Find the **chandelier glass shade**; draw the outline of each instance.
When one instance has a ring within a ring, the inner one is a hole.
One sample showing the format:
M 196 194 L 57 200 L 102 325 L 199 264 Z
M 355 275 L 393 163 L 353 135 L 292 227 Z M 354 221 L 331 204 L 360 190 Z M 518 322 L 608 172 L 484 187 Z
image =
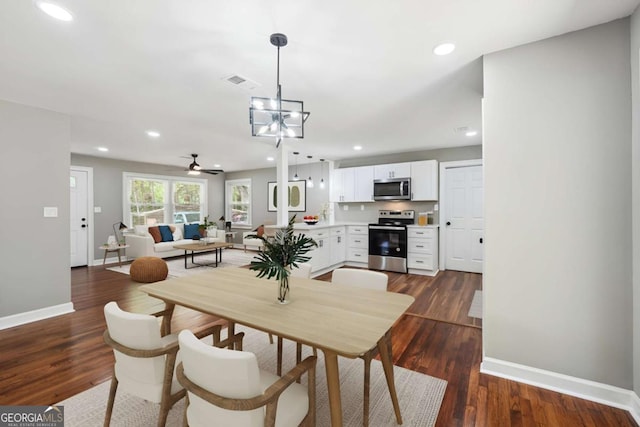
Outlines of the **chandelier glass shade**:
M 280 47 L 287 45 L 287 38 L 285 34 L 275 33 L 270 36 L 271 44 L 277 47 L 278 51 L 277 62 L 277 93 L 275 98 L 259 97 L 251 97 L 250 110 L 250 123 L 253 136 L 274 138 L 278 147 L 283 138 L 304 138 L 304 124 L 311 113 L 304 111 L 304 106 L 302 101 L 283 99 L 279 77 L 279 67 Z

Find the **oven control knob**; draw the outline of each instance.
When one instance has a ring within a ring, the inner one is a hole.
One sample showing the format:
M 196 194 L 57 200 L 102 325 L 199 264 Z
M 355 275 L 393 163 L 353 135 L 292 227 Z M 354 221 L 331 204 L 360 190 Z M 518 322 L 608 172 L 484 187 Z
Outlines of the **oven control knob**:
M 400 248 L 396 248 L 396 252 L 400 252 Z

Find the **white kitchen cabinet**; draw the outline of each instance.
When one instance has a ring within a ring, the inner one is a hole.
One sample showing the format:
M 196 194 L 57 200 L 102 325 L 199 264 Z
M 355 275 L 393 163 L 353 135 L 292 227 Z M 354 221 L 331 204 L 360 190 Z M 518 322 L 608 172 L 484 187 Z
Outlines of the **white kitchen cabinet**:
M 331 186 L 331 202 L 373 202 L 373 166 L 360 167 L 336 169 L 333 172 Z
M 334 227 L 330 229 L 330 265 L 334 265 L 344 263 L 346 258 L 346 232 L 345 227 Z
M 434 276 L 438 271 L 438 230 L 437 226 L 421 227 L 410 227 L 407 228 L 407 265 L 409 273 Z
M 306 256 L 310 257 L 310 262 L 312 266 L 312 273 L 322 269 L 327 268 L 330 264 L 331 257 L 330 240 L 330 233 L 328 227 L 304 233 L 313 239 L 314 239 L 318 246 L 307 253 Z
M 347 230 L 347 247 L 346 249 L 347 253 L 346 258 L 347 262 L 368 264 L 368 226 L 349 226 Z
M 373 190 L 374 170 L 373 166 L 354 167 L 354 180 L 353 184 L 354 190 L 354 202 L 373 202 Z
M 438 165 L 436 160 L 426 160 L 424 161 L 411 162 L 411 184 L 412 200 L 417 201 L 438 201 Z
M 378 180 L 398 178 L 409 178 L 411 175 L 411 163 L 407 162 L 408 163 L 383 164 L 374 166 L 374 179 Z

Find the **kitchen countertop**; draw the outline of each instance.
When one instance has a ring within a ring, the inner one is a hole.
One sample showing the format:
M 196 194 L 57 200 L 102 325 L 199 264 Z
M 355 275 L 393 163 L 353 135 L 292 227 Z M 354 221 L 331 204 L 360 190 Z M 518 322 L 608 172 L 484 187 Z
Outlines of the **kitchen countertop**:
M 331 224 L 327 222 L 318 222 L 317 224 L 311 225 L 300 222 L 294 224 L 294 230 L 311 230 L 323 228 L 337 227 L 350 226 L 368 226 L 369 223 L 361 222 L 336 222 Z M 264 228 L 282 228 L 282 227 L 275 225 L 265 225 Z
M 439 228 L 439 224 L 430 224 L 423 226 L 421 226 L 417 224 L 413 224 L 411 225 L 407 225 L 408 228 Z

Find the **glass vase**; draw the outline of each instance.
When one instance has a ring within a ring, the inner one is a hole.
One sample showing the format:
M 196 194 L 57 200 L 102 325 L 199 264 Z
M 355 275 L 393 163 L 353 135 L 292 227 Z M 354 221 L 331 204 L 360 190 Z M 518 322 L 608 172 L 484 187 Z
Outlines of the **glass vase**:
M 288 304 L 290 296 L 289 279 L 288 275 L 287 275 L 280 278 L 279 282 L 278 291 L 278 302 L 281 304 Z

